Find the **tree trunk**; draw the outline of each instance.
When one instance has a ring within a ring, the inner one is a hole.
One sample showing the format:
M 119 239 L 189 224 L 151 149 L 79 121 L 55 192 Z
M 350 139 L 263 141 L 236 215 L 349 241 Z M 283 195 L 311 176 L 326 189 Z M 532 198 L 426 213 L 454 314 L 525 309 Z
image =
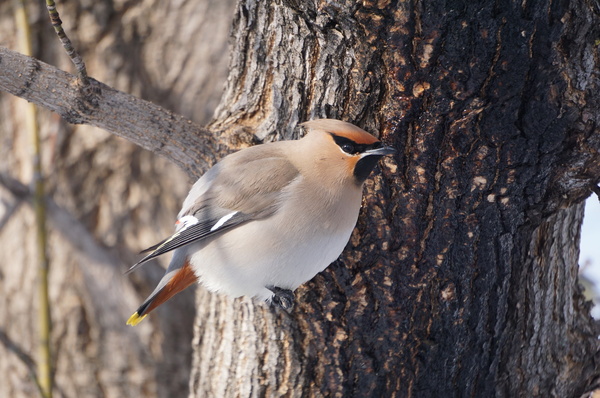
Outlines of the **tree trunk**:
M 345 3 L 285 1 L 270 2 L 240 1 L 234 20 L 229 81 L 213 129 L 228 137 L 240 137 L 246 142 L 296 137 L 295 122 L 326 116 L 355 122 L 401 150 L 394 160 L 385 161 L 367 186 L 363 212 L 343 257 L 296 292 L 297 304 L 290 314 L 247 299 L 234 300 L 198 291 L 191 396 L 324 396 L 349 397 L 532 396 L 577 397 L 594 387 L 597 377 L 598 332 L 577 284 L 579 228 L 583 213 L 581 203 L 600 176 L 598 45 L 599 9 L 593 4 L 582 0 L 569 2 L 349 2 Z

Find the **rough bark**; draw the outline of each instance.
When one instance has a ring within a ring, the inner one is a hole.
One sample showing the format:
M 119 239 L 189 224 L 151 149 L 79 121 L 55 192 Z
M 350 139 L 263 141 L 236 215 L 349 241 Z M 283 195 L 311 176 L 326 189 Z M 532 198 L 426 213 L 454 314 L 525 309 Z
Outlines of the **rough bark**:
M 191 175 L 198 174 L 209 164 L 214 163 L 219 150 L 214 136 L 204 129 L 184 117 L 172 113 L 159 106 L 114 89 L 92 78 L 86 84 L 82 84 L 77 77 L 31 57 L 0 47 L 0 84 L 5 91 L 58 114 L 68 123 L 91 125 L 102 129 L 154 153 L 163 156 Z
M 0 76 L 14 76 L 0 88 L 0 245 L 0 360 L 0 397 L 39 397 L 28 370 L 37 360 L 34 227 L 28 187 L 31 178 L 30 147 L 23 117 L 24 101 L 6 93 L 17 83 L 21 95 L 32 94 L 55 110 L 69 108 L 65 119 L 42 109 L 39 114 L 44 149 L 43 164 L 47 175 L 51 270 L 52 342 L 55 365 L 55 397 L 154 397 L 185 396 L 188 390 L 194 305 L 192 291 L 179 297 L 138 328 L 125 327 L 125 321 L 147 295 L 164 272 L 157 262 L 127 278 L 122 272 L 139 257 L 135 253 L 171 233 L 173 222 L 190 182 L 185 173 L 171 163 L 177 163 L 190 174 L 197 174 L 218 156 L 214 135 L 203 135 L 197 125 L 206 124 L 219 100 L 226 74 L 228 34 L 234 1 L 180 1 L 176 3 L 147 0 L 136 2 L 58 2 L 63 25 L 86 62 L 90 76 L 111 86 L 93 94 L 91 103 L 78 92 L 72 76 L 58 70 L 42 76 L 47 66 L 31 69 L 31 60 L 10 69 L 3 52 Z M 34 34 L 35 65 L 50 64 L 66 71 L 74 71 L 50 24 L 43 2 L 27 2 Z M 0 45 L 18 51 L 11 1 L 0 3 Z M 69 125 L 66 120 L 97 124 L 114 133 L 135 136 L 155 153 L 159 145 L 168 161 L 97 128 Z M 157 104 L 137 100 L 118 103 L 114 98 L 124 98 L 123 91 Z M 25 85 L 20 80 L 30 78 L 33 71 L 38 78 Z M 43 86 L 44 78 L 52 78 L 56 83 Z M 154 134 L 164 137 L 149 141 Z
M 351 2 L 241 1 L 234 20 L 232 61 L 226 92 L 213 129 L 234 135 L 239 129 L 256 130 L 257 140 L 294 137 L 294 122 L 317 116 L 335 117 L 357 123 L 403 150 L 394 162 L 386 161 L 368 186 L 362 216 L 342 258 L 297 291 L 297 305 L 290 315 L 247 300 L 233 301 L 199 292 L 190 396 L 506 396 L 578 397 L 593 386 L 597 377 L 598 332 L 577 286 L 578 227 L 582 217 L 581 202 L 599 178 L 599 94 L 597 37 L 599 17 L 597 7 L 588 2 Z

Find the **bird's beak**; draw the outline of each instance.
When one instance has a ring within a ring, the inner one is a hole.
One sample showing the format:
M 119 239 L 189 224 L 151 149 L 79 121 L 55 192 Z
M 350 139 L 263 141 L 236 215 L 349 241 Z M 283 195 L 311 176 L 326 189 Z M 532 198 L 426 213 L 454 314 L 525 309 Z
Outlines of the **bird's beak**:
M 365 151 L 363 155 L 366 156 L 376 155 L 377 156 L 391 155 L 397 153 L 396 149 L 390 146 L 385 146 L 378 148 L 372 149 Z

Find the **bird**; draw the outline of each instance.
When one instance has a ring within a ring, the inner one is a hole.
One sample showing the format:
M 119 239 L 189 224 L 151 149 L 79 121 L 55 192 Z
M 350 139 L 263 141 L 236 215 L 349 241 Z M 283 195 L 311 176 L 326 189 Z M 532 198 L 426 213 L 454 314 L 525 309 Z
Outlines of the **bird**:
M 127 325 L 135 326 L 157 307 L 191 285 L 198 282 L 212 292 L 223 293 L 232 297 L 248 296 L 288 310 L 294 306 L 294 290 L 335 261 L 344 249 L 356 224 L 361 206 L 363 185 L 381 157 L 397 153 L 393 147 L 385 145 L 373 135 L 350 123 L 333 119 L 317 119 L 299 124 L 306 134 L 301 139 L 271 142 L 242 149 L 223 158 L 198 179 L 189 192 L 178 215 L 174 235 L 140 253 L 149 253 L 130 268 L 128 274 L 155 257 L 174 250 L 169 266 L 155 289 L 128 320 Z

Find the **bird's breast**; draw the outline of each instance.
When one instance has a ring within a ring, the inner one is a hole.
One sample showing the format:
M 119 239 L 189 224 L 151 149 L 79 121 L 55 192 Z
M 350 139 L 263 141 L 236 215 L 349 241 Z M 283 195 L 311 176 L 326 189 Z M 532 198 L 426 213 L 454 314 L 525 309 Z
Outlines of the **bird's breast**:
M 296 195 L 284 201 L 275 213 L 266 218 L 249 222 L 224 233 L 217 238 L 196 247 L 196 251 L 192 256 L 191 264 L 202 282 L 211 290 L 224 292 L 234 296 L 248 295 L 262 297 L 266 286 L 275 286 L 287 289 L 295 289 L 324 269 L 340 255 L 348 241 L 356 222 L 360 208 L 361 198 L 360 194 L 336 200 L 331 198 L 319 201 L 315 201 L 302 195 Z

